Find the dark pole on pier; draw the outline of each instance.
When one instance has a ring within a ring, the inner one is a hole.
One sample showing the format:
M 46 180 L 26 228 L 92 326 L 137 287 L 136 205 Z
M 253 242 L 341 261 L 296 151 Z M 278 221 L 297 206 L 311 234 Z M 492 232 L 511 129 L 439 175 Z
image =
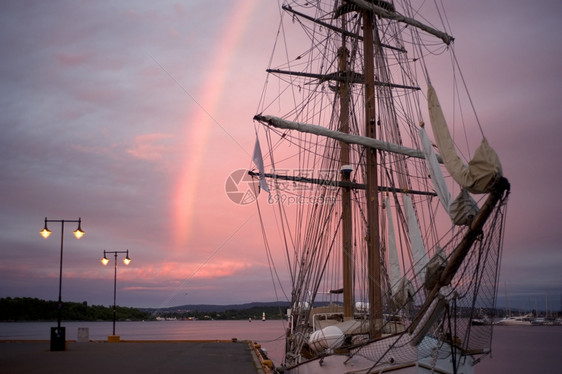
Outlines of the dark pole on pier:
M 128 254 L 128 250 L 124 251 L 104 251 L 104 256 L 101 261 L 103 265 L 107 265 L 109 261 L 106 254 L 114 254 L 114 281 L 113 304 L 113 327 L 112 334 L 115 338 L 116 313 L 116 287 L 117 265 L 117 259 L 118 253 L 125 253 L 126 255 L 123 261 L 125 265 L 128 265 L 131 261 Z

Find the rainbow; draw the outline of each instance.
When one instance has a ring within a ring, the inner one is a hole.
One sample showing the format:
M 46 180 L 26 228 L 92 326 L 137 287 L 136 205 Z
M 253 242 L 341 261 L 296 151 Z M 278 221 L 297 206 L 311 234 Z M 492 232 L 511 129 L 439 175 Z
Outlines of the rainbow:
M 217 45 L 216 52 L 212 59 L 204 81 L 204 91 L 195 98 L 201 108 L 197 110 L 197 114 L 187 120 L 184 149 L 186 150 L 183 160 L 183 167 L 177 180 L 173 194 L 173 208 L 174 246 L 177 250 L 185 247 L 191 236 L 192 223 L 194 215 L 193 208 L 199 185 L 199 180 L 205 147 L 208 143 L 210 130 L 214 125 L 212 115 L 216 112 L 222 98 L 221 94 L 224 90 L 226 80 L 234 54 L 241 40 L 249 19 L 256 7 L 259 0 L 243 0 L 234 2 L 232 8 L 227 12 L 229 16 L 221 34 L 223 38 Z

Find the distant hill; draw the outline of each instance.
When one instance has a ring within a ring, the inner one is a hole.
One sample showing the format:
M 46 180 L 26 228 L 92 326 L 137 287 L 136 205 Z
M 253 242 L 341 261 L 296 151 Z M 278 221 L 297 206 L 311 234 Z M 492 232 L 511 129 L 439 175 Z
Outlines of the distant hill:
M 250 303 L 222 305 L 200 304 L 189 304 L 163 308 L 134 308 L 117 306 L 117 319 L 128 320 L 150 320 L 161 318 L 199 320 L 232 320 L 261 319 L 264 312 L 267 320 L 282 319 L 286 318 L 287 309 L 291 306 L 289 302 L 252 302 Z M 34 298 L 11 298 L 0 298 L 0 321 L 22 321 L 55 320 L 57 316 L 57 303 L 53 301 L 47 301 Z M 80 320 L 84 321 L 107 320 L 112 320 L 112 307 L 90 305 L 85 301 L 81 303 L 71 302 L 64 302 L 62 312 L 63 320 Z M 315 306 L 323 306 L 329 303 L 315 303 Z
M 232 320 L 261 319 L 264 313 L 266 318 L 276 320 L 285 318 L 287 309 L 289 306 L 289 302 L 254 302 L 253 303 L 222 305 L 198 304 L 176 306 L 164 308 L 139 308 L 140 311 L 150 314 L 155 318 L 176 319 L 183 320 L 187 319 L 192 320 Z
M 142 311 L 150 313 L 159 312 L 183 312 L 187 311 L 210 312 L 220 313 L 229 310 L 245 310 L 263 307 L 268 308 L 281 308 L 284 313 L 291 303 L 285 302 L 252 302 L 250 303 L 222 305 L 200 304 L 191 304 L 162 308 L 136 308 Z

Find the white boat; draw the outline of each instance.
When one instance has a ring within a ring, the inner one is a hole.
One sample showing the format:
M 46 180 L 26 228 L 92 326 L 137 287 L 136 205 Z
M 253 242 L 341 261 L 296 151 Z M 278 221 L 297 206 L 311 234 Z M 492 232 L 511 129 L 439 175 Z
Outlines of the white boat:
M 473 318 L 472 321 L 472 325 L 478 325 L 480 326 L 485 325 L 489 325 L 493 324 L 493 322 L 490 318 L 486 316 L 482 316 L 482 317 Z
M 531 322 L 530 320 L 532 326 L 542 326 L 554 324 L 552 322 L 542 317 L 536 317 L 538 318 L 534 318 Z
M 260 106 L 254 120 L 257 137 L 253 155 L 255 169 L 250 172 L 264 197 L 256 200 L 271 266 L 277 265 L 271 248 L 284 247 L 286 270 L 272 270 L 277 295 L 286 294 L 290 305 L 284 360 L 279 365 L 285 373 L 472 373 L 479 359 L 490 352 L 493 325 L 473 326 L 471 320 L 478 310 L 494 309 L 509 185 L 497 156 L 488 143 L 462 81 L 446 86 L 455 90 L 440 106 L 433 80 L 443 86 L 444 79 L 462 77 L 454 52 L 454 39 L 447 30 L 428 25 L 427 20 L 446 20 L 444 8 L 426 9 L 430 2 L 362 0 L 290 2 L 284 5 Z M 457 146 L 471 143 L 474 132 L 480 139 L 473 149 L 458 151 Z M 445 64 L 450 64 L 456 74 L 444 76 Z M 460 155 L 474 154 L 471 160 L 463 160 Z M 468 128 L 452 130 L 448 128 L 465 124 Z M 280 274 L 288 274 L 289 287 Z M 452 135 L 462 135 L 462 141 L 456 141 Z M 470 109 L 460 108 L 467 101 Z
M 533 318 L 531 315 L 526 315 L 522 316 L 507 316 L 496 322 L 497 325 L 512 326 L 531 326 Z

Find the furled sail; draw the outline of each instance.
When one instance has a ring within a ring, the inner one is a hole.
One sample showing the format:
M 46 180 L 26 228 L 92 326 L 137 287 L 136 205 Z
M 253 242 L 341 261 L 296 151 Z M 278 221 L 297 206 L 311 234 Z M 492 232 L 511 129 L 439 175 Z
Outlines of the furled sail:
M 498 157 L 496 153 L 489 145 L 485 137 L 475 152 L 473 159 L 466 166 L 457 154 L 451 137 L 436 93 L 433 87 L 429 84 L 428 91 L 428 104 L 431 123 L 435 140 L 446 168 L 457 183 L 472 193 L 488 193 L 497 179 L 502 176 L 502 168 Z
M 463 188 L 455 200 L 451 202 L 448 212 L 450 217 L 452 221 L 455 225 L 462 225 L 469 226 L 474 218 L 478 213 L 479 209 L 477 204 L 467 190 Z
M 402 274 L 400 269 L 398 253 L 396 245 L 396 240 L 395 236 L 393 219 L 390 204 L 390 198 L 386 197 L 385 203 L 387 215 L 387 225 L 388 245 L 389 267 L 389 276 L 391 287 L 392 294 L 395 295 L 398 293 L 398 288 Z
M 449 207 L 451 203 L 451 196 L 449 192 L 435 153 L 431 142 L 423 125 L 423 123 L 419 130 L 419 136 L 421 141 L 422 147 L 430 173 L 430 176 L 437 194 L 445 210 L 449 211 Z
M 403 196 L 403 201 L 407 219 L 408 229 L 408 234 L 410 239 L 412 256 L 413 256 L 415 273 L 417 278 L 423 280 L 425 277 L 426 266 L 428 262 L 427 253 L 423 241 L 417 218 L 413 206 L 412 201 L 409 195 L 405 194 Z
M 254 163 L 257 167 L 259 172 L 259 185 L 261 189 L 267 192 L 270 192 L 265 177 L 264 168 L 264 164 L 261 149 L 259 142 L 259 139 L 256 135 L 256 141 L 254 149 L 253 159 Z
M 254 119 L 262 122 L 274 127 L 282 129 L 290 129 L 305 133 L 309 133 L 328 137 L 345 142 L 349 144 L 357 144 L 384 151 L 387 151 L 416 158 L 425 158 L 424 154 L 420 150 L 410 148 L 397 144 L 381 141 L 377 139 L 367 137 L 344 133 L 315 125 L 291 121 L 269 115 L 255 115 Z
M 404 275 L 400 267 L 399 258 L 396 241 L 393 216 L 389 197 L 386 197 L 385 202 L 387 217 L 388 254 L 389 258 L 389 277 L 391 288 L 393 307 L 396 310 L 403 308 L 409 307 L 409 303 L 413 300 L 414 289 L 411 283 Z
M 452 200 L 431 142 L 422 124 L 419 130 L 419 135 L 428 168 L 430 172 L 430 176 L 437 194 L 443 207 L 448 213 L 452 221 L 456 225 L 469 225 L 478 212 L 478 208 L 477 204 L 464 188 L 461 191 L 455 200 Z

